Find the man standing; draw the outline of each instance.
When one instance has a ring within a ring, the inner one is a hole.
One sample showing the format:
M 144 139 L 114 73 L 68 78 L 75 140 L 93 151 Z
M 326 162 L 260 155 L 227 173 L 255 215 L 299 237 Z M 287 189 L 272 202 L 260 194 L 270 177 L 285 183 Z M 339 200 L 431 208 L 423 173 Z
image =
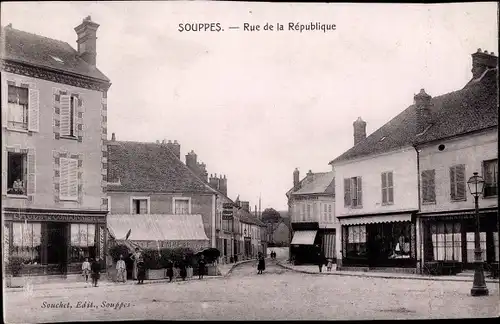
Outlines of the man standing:
M 91 268 L 92 274 L 91 274 L 94 287 L 97 287 L 99 278 L 100 278 L 101 265 L 99 257 L 95 257 L 97 258 L 92 262 Z
M 199 279 L 203 279 L 204 274 L 205 270 L 206 262 L 204 259 L 204 255 L 202 254 L 199 261 L 198 262 L 198 269 Z
M 324 257 L 322 252 L 319 248 L 317 254 L 317 264 L 319 268 L 319 270 L 320 274 L 322 272 L 322 268 L 325 262 L 324 261 Z

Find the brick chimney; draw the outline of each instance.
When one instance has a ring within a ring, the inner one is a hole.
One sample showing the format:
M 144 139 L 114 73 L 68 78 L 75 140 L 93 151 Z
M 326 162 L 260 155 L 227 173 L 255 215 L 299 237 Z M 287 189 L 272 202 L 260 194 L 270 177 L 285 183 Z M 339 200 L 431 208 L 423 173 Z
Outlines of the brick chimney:
M 360 142 L 366 138 L 366 122 L 361 119 L 361 117 L 357 117 L 359 118 L 353 123 L 354 133 L 354 145 L 356 145 Z
M 209 186 L 216 190 L 219 190 L 219 179 L 215 173 L 214 177 L 211 173 L 209 180 Z
M 424 89 L 421 89 L 419 93 L 414 96 L 414 103 L 416 107 L 416 130 L 417 134 L 423 133 L 428 125 L 432 122 L 431 117 L 431 101 L 432 97 L 426 93 Z
M 226 196 L 227 196 L 227 180 L 225 175 L 223 176 L 221 175 L 219 179 L 219 191 Z
M 77 34 L 77 43 L 78 53 L 81 58 L 89 64 L 94 67 L 96 66 L 96 58 L 97 54 L 96 49 L 96 41 L 97 39 L 96 34 L 99 24 L 92 22 L 91 17 L 89 16 L 82 20 L 84 21 L 80 25 L 74 28 Z
M 250 212 L 250 206 L 248 201 L 241 201 L 240 204 L 241 208 L 246 211 L 249 212 Z
M 476 53 L 472 54 L 472 69 L 471 71 L 473 75 L 473 79 L 479 78 L 487 69 L 491 69 L 497 67 L 498 63 L 498 57 L 495 56 L 493 52 L 489 53 L 485 50 L 484 52 L 479 48 Z
M 111 141 L 116 141 L 116 137 L 114 131 L 112 134 Z
M 295 168 L 294 172 L 293 173 L 293 186 L 294 190 L 297 190 L 299 186 L 300 179 L 299 178 L 300 174 L 298 168 Z
M 180 159 L 180 144 L 175 139 L 173 143 L 172 142 L 170 139 L 166 144 L 168 149 L 179 159 Z
M 199 177 L 203 180 L 203 182 L 207 183 L 208 181 L 208 174 L 206 170 L 206 164 L 204 163 L 199 163 L 198 166 L 199 173 Z
M 186 160 L 186 164 L 190 169 L 196 173 L 197 169 L 197 157 L 196 153 L 192 150 L 185 156 Z

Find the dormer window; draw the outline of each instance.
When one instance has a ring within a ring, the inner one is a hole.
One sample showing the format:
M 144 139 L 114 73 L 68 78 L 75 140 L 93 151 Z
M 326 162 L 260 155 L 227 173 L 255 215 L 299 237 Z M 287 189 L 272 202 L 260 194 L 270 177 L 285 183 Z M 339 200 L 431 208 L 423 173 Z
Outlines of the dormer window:
M 59 63 L 64 63 L 64 61 L 58 57 L 54 56 L 51 56 L 51 58 Z

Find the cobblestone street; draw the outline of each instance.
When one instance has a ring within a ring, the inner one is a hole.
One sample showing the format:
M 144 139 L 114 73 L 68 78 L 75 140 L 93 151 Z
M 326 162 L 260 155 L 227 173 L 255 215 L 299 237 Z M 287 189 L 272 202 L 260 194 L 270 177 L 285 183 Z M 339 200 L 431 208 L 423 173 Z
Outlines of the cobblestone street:
M 490 295 L 486 297 L 469 297 L 471 282 L 434 281 L 313 275 L 295 272 L 281 268 L 269 261 L 264 275 L 257 275 L 255 263 L 242 264 L 233 270 L 229 277 L 210 280 L 154 284 L 139 286 L 123 285 L 68 289 L 36 290 L 31 293 L 21 292 L 10 292 L 5 294 L 5 321 L 9 323 L 72 321 L 149 319 L 154 320 L 184 319 L 231 320 L 275 320 L 314 319 L 337 320 L 360 319 L 409 319 L 491 317 L 499 315 L 499 297 L 498 284 L 488 283 Z M 46 308 L 47 304 L 57 304 L 71 308 Z M 94 304 L 88 308 L 77 308 L 79 301 L 80 306 Z

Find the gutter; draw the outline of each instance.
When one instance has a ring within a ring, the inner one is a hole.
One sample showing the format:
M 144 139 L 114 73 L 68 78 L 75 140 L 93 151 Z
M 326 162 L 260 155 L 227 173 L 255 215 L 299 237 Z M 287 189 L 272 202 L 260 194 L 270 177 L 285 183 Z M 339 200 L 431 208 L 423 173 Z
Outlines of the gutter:
M 417 160 L 417 184 L 418 196 L 417 194 L 418 200 L 418 212 L 422 211 L 421 210 L 421 189 L 420 172 L 420 168 L 419 151 L 416 144 L 412 145 L 416 152 Z M 416 248 L 420 250 L 422 245 L 423 247 L 422 236 L 422 227 L 421 229 L 419 225 L 419 233 L 416 234 L 419 235 L 419 243 L 420 241 L 419 247 Z M 420 274 L 422 271 L 422 266 L 423 250 L 422 248 L 420 255 L 419 261 L 420 267 Z M 418 217 L 417 220 L 418 222 Z

